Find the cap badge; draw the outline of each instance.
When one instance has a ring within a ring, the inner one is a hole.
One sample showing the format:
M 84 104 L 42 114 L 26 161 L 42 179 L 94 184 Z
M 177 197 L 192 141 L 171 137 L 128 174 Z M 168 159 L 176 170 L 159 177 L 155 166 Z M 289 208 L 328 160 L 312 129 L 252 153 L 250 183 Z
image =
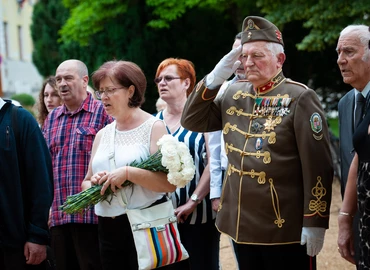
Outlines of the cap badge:
M 260 28 L 256 25 L 252 19 L 249 19 L 247 23 L 247 29 L 251 29 L 252 31 L 252 29 L 256 30 L 260 30 Z

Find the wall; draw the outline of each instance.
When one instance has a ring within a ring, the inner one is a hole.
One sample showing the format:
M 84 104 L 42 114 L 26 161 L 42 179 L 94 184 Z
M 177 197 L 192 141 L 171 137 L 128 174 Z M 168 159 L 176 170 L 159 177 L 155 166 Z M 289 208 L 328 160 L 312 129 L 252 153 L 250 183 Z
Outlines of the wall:
M 30 26 L 32 22 L 33 5 L 35 4 L 36 0 L 0 0 L 0 53 L 1 59 L 0 66 L 1 72 L 0 85 L 0 96 L 9 97 L 15 93 L 28 93 L 36 97 L 42 85 L 43 79 L 32 62 L 32 55 L 33 47 L 30 30 Z M 19 2 L 23 2 L 21 5 Z

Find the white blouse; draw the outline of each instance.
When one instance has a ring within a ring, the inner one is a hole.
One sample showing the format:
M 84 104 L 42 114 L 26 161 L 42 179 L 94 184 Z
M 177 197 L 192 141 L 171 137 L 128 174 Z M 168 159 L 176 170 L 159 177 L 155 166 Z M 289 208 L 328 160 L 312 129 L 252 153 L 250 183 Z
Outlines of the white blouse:
M 92 161 L 92 169 L 94 174 L 100 171 L 111 171 L 109 158 L 110 146 L 112 135 L 112 131 L 116 133 L 114 137 L 114 149 L 116 168 L 128 165 L 134 160 L 138 161 L 145 160 L 150 154 L 150 141 L 153 124 L 159 119 L 152 117 L 139 126 L 129 131 L 119 131 L 115 129 L 115 121 L 103 128 L 103 132 L 101 140 L 94 157 Z M 96 215 L 106 217 L 113 217 L 125 214 L 126 209 L 131 209 L 144 208 L 152 204 L 157 200 L 162 198 L 165 193 L 154 192 L 139 185 L 135 185 L 117 190 L 115 194 L 108 197 L 108 201 L 103 201 L 95 205 L 95 211 Z

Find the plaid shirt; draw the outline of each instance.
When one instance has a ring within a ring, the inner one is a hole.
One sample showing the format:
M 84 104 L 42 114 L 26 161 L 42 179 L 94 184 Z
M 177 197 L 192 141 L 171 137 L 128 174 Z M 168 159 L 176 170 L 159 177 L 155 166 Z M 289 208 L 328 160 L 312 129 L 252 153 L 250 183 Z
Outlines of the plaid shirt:
M 59 107 L 50 112 L 45 122 L 43 132 L 52 157 L 54 180 L 54 197 L 50 219 L 51 219 L 50 227 L 71 223 L 92 223 L 97 224 L 97 217 L 94 213 L 93 207 L 81 214 L 70 215 L 63 212 L 57 208 L 63 204 L 68 196 L 81 192 L 81 184 L 87 172 L 94 138 L 98 131 L 113 120 L 105 111 L 101 102 L 93 99 L 92 95 L 88 93 L 88 97 L 84 101 L 79 109 L 72 113 L 68 111 L 65 105 Z

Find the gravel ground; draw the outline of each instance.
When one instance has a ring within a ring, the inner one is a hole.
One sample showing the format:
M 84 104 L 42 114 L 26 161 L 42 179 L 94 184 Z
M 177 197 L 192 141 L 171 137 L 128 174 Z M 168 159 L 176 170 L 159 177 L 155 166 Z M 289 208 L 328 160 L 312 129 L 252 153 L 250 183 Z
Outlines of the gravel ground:
M 335 180 L 333 183 L 333 189 L 331 209 L 331 213 L 329 229 L 327 230 L 323 249 L 317 257 L 317 270 L 355 270 L 356 267 L 342 258 L 337 250 L 337 239 L 338 231 L 337 218 L 341 203 L 340 186 L 339 181 Z M 236 265 L 230 245 L 228 238 L 222 234 L 221 238 L 220 249 L 220 255 L 221 265 L 223 270 L 237 270 Z

